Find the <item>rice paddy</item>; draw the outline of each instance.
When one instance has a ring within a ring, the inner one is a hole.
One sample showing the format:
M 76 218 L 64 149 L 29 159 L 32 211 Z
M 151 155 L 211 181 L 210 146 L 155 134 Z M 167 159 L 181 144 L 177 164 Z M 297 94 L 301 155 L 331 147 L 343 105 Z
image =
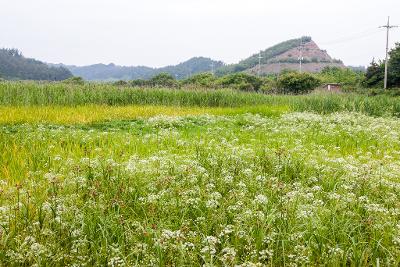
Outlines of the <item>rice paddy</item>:
M 231 103 L 227 99 L 209 102 L 215 92 L 168 92 L 161 89 L 142 91 L 148 98 L 134 100 L 110 95 L 107 97 L 119 100 L 108 104 L 95 99 L 94 89 L 76 103 L 67 101 L 62 90 L 59 97 L 43 99 L 30 90 L 30 96 L 9 93 L 25 90 L 21 84 L 0 85 L 0 266 L 398 266 L 400 264 L 400 120 L 396 116 L 396 98 L 369 98 L 355 95 L 268 96 L 256 94 L 233 94 L 231 99 L 246 99 Z M 162 98 L 148 96 L 161 90 L 167 97 L 160 104 Z M 31 90 L 56 85 L 29 85 Z M 140 94 L 133 90 L 129 94 Z

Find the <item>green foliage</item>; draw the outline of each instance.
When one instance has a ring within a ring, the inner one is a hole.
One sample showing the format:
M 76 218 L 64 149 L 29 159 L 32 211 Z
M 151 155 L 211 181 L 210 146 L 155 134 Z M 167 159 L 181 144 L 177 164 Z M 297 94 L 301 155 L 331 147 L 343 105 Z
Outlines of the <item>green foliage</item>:
M 77 77 L 73 76 L 75 77 L 71 77 L 61 82 L 65 84 L 78 85 L 84 85 L 85 82 L 82 77 Z
M 115 82 L 112 84 L 115 86 L 127 86 L 130 84 L 126 81 L 124 80 L 120 80 Z
M 399 217 L 400 121 L 394 118 L 375 118 L 359 114 L 339 113 L 324 115 L 306 112 L 269 117 L 258 114 L 232 114 L 235 116 L 211 116 L 207 115 L 176 117 L 161 116 L 126 121 L 110 120 L 94 124 L 78 124 L 66 126 L 46 123 L 2 124 L 0 128 L 0 173 L 1 177 L 0 212 L 1 223 L 0 254 L 0 266 L 194 266 L 393 266 L 400 266 L 399 235 Z M 346 103 L 344 98 L 337 96 L 322 103 L 321 108 L 339 108 Z M 280 96 L 286 99 L 314 100 L 319 98 L 307 96 Z M 62 107 L 47 107 L 63 115 Z
M 144 87 L 149 86 L 149 81 L 141 79 L 135 79 L 137 80 L 133 80 L 129 81 L 129 84 L 134 87 Z
M 388 87 L 391 88 L 396 87 L 400 87 L 400 43 L 396 43 L 396 46 L 389 53 L 390 57 L 388 63 Z M 385 70 L 383 61 L 379 61 L 377 64 L 374 59 L 370 65 L 367 69 L 363 83 L 364 86 L 369 87 L 374 87 L 374 88 L 378 87 L 382 88 L 384 81 L 384 74 Z
M 184 79 L 190 75 L 210 71 L 212 63 L 216 69 L 225 65 L 220 61 L 216 61 L 209 58 L 199 57 L 195 57 L 176 65 L 159 68 L 151 68 L 143 66 L 119 66 L 112 63 L 110 64 L 98 64 L 80 67 L 81 66 L 68 66 L 68 67 L 74 75 L 82 77 L 87 80 L 107 81 L 112 80 L 135 80 L 142 79 L 147 80 L 160 73 L 168 73 L 179 80 Z
M 229 88 L 238 90 L 243 91 L 259 91 L 259 90 L 263 83 L 262 79 L 259 78 L 255 76 L 244 73 L 236 73 L 224 76 L 219 79 L 218 78 L 217 84 L 224 88 Z
M 6 82 L 0 84 L 0 104 L 5 105 L 66 105 L 71 106 L 95 104 L 104 105 L 161 105 L 194 106 L 227 107 L 249 105 L 256 105 L 273 103 L 276 99 L 270 98 L 265 95 L 245 93 L 227 89 L 213 90 L 182 90 L 159 88 L 128 88 L 130 87 L 119 88 L 110 84 L 104 84 L 88 83 L 78 86 L 72 84 L 62 83 L 41 84 L 32 82 Z
M 161 73 L 153 77 L 149 80 L 149 84 L 154 87 L 165 87 L 170 88 L 179 86 L 176 80 L 171 74 L 167 73 Z
M 382 62 L 377 63 L 373 60 L 367 70 L 365 74 L 365 78 L 363 82 L 363 85 L 367 87 L 379 87 L 383 88 L 384 72 L 384 63 Z
M 214 88 L 215 86 L 216 79 L 215 76 L 211 73 L 207 73 L 202 73 L 191 76 L 191 77 L 184 80 L 183 80 L 181 84 L 186 87 L 193 87 L 210 88 Z
M 354 71 L 349 68 L 330 67 L 326 67 L 321 71 L 322 72 L 315 75 L 320 79 L 322 83 L 339 83 L 343 85 L 354 86 L 358 86 L 362 81 L 364 77 L 364 73 L 363 73 L 359 71 L 358 72 Z
M 221 67 L 225 64 L 221 61 L 215 61 L 209 58 L 201 57 L 196 57 L 174 66 L 169 66 L 157 69 L 157 73 L 165 72 L 170 74 L 180 80 L 184 79 L 191 75 L 207 72 L 211 71 L 211 65 L 214 65 L 215 70 L 216 69 Z
M 277 93 L 277 75 L 273 74 L 270 75 L 264 76 L 262 78 L 262 84 L 259 91 L 266 94 L 273 94 Z
M 284 93 L 293 94 L 300 94 L 307 93 L 314 89 L 321 84 L 321 81 L 317 78 L 307 73 L 297 73 L 293 72 L 291 73 L 283 74 L 278 78 L 277 85 L 279 90 Z
M 63 67 L 51 67 L 44 63 L 36 60 L 24 57 L 21 52 L 16 49 L 0 49 L 0 76 L 6 79 L 15 80 L 43 80 L 58 81 L 66 79 L 72 76 L 71 72 Z
M 388 82 L 391 88 L 392 87 L 400 87 L 400 43 L 396 43 L 396 44 L 395 48 L 391 50 L 389 54 L 390 58 L 388 63 L 390 72 L 389 71 L 390 74 L 388 78 Z
M 38 105 L 43 106 L 75 106 L 98 105 L 120 106 L 133 105 L 172 106 L 219 107 L 245 107 L 244 110 L 248 109 L 247 106 L 276 105 L 289 107 L 293 111 L 307 111 L 319 113 L 329 113 L 341 111 L 359 112 L 375 116 L 393 115 L 400 116 L 399 96 L 388 94 L 371 97 L 366 94 L 349 93 L 343 94 L 311 94 L 299 96 L 289 95 L 269 95 L 257 93 L 242 92 L 224 89 L 216 90 L 188 90 L 137 88 L 131 88 L 127 87 L 121 88 L 107 84 L 86 83 L 78 86 L 59 82 L 55 83 L 15 82 L 7 81 L 0 83 L 0 105 L 8 106 L 12 105 L 17 106 L 25 105 L 30 106 Z M 264 81 L 263 86 L 270 84 L 274 87 L 274 78 L 268 78 L 268 82 Z

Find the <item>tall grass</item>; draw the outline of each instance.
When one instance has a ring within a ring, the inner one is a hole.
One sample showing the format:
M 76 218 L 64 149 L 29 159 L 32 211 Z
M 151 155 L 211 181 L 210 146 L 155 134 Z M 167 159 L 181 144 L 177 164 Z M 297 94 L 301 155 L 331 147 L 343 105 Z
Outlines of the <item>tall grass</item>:
M 326 115 L 306 113 L 294 113 L 272 118 L 251 114 L 232 116 L 159 117 L 126 122 L 119 129 L 97 125 L 78 126 L 34 125 L 1 125 L 0 130 L 0 266 L 243 266 L 400 266 L 400 183 L 400 120 L 393 118 L 378 118 L 357 114 L 342 113 Z
M 287 112 L 289 108 L 285 106 L 270 106 L 264 105 L 260 106 L 232 107 L 186 107 L 164 106 L 141 105 L 129 106 L 88 105 L 71 107 L 72 106 L 55 106 L 0 106 L 0 124 L 39 123 L 53 123 L 66 125 L 73 124 L 84 124 L 105 121 L 120 121 L 159 116 L 167 116 L 171 117 L 195 115 L 235 115 L 249 113 L 254 114 L 258 114 L 269 117 L 275 117 Z
M 288 99 L 289 103 L 287 104 L 295 111 L 306 111 L 324 114 L 344 111 L 365 113 L 365 114 L 373 116 L 383 116 L 387 115 L 400 117 L 400 98 L 383 95 L 373 97 L 359 94 L 339 94 L 319 93 L 304 96 L 290 97 Z
M 192 90 L 154 89 L 118 87 L 107 84 L 99 84 L 91 83 L 83 85 L 73 85 L 58 83 L 48 83 L 42 84 L 27 82 L 9 82 L 0 84 L 0 104 L 7 105 L 65 105 L 72 106 L 90 104 L 121 105 L 151 105 L 217 107 L 228 107 L 259 104 L 270 104 L 274 102 L 272 98 L 257 94 L 240 93 L 232 90 Z
M 117 106 L 138 105 L 192 107 L 241 107 L 261 105 L 286 106 L 292 111 L 307 111 L 325 114 L 342 111 L 359 112 L 374 116 L 400 116 L 400 98 L 386 95 L 372 96 L 351 93 L 341 94 L 318 93 L 301 96 L 277 95 L 268 95 L 257 93 L 249 93 L 230 90 L 191 90 L 155 89 L 119 87 L 107 84 L 99 84 L 91 83 L 83 85 L 75 85 L 58 83 L 10 82 L 2 82 L 0 86 L 0 105 L 11 106 L 34 106 L 38 105 L 47 106 L 55 105 L 62 106 L 101 105 Z

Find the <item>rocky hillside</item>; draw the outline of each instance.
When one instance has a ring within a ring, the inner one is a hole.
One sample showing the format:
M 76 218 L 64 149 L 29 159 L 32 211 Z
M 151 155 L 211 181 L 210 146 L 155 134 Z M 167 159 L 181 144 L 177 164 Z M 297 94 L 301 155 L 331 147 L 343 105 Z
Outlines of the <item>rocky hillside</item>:
M 299 60 L 302 56 L 302 70 L 308 72 L 318 72 L 327 67 L 345 67 L 341 60 L 334 59 L 324 50 L 320 49 L 316 43 L 309 37 L 301 37 L 303 38 L 294 39 L 283 42 L 260 52 L 262 56 L 260 74 L 269 74 L 278 73 L 285 69 L 292 70 L 299 70 Z M 259 52 L 246 59 L 241 61 L 237 64 L 229 65 L 218 70 L 218 74 L 222 75 L 225 74 L 243 71 L 254 74 L 258 73 L 259 67 L 258 63 Z

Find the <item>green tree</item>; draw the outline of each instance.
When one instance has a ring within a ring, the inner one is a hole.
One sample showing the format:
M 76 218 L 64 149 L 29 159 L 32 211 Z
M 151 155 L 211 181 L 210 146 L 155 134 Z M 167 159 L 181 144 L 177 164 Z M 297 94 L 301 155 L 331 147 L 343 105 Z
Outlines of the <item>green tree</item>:
M 302 94 L 307 93 L 319 86 L 322 83 L 319 79 L 307 73 L 301 73 L 293 72 L 284 74 L 279 77 L 277 82 L 277 86 L 280 92 L 284 93 L 293 94 Z
M 114 82 L 113 83 L 114 86 L 118 86 L 122 87 L 124 86 L 128 86 L 129 84 L 127 81 L 123 80 L 119 80 Z
M 19 50 L 15 49 L 0 49 L 0 75 L 6 79 L 17 80 L 47 80 L 58 81 L 66 79 L 73 76 L 70 71 L 63 67 L 52 67 L 42 62 L 29 58 L 25 58 Z
M 214 88 L 216 79 L 214 75 L 210 73 L 206 72 L 208 73 L 202 73 L 194 75 L 189 78 L 182 81 L 182 85 L 187 86 L 201 87 L 208 88 Z
M 370 65 L 367 69 L 363 83 L 364 86 L 369 87 L 383 87 L 384 73 L 384 63 L 382 62 L 377 63 L 374 59 L 373 60 Z
M 359 85 L 362 81 L 364 77 L 364 73 L 360 71 L 353 71 L 352 69 L 348 68 L 331 67 L 327 67 L 320 71 L 322 72 L 317 74 L 317 77 L 324 83 L 340 83 L 344 85 L 348 85 L 355 86 Z
M 388 62 L 389 68 L 389 72 L 388 83 L 390 87 L 400 87 L 400 43 L 396 43 L 396 44 L 395 48 L 391 50 L 389 54 L 390 58 Z
M 388 69 L 388 87 L 400 87 L 400 43 L 396 43 L 395 47 L 389 52 Z M 363 83 L 366 87 L 383 87 L 384 75 L 385 69 L 384 62 L 380 61 L 378 63 L 373 60 L 370 65 L 367 69 Z
M 63 83 L 77 85 L 83 85 L 85 82 L 83 78 L 82 77 L 78 77 L 74 76 L 75 77 L 71 77 L 62 81 Z
M 177 87 L 178 85 L 178 84 L 176 80 L 171 74 L 167 73 L 161 73 L 153 77 L 149 80 L 149 84 L 152 86 L 157 87 L 169 87 L 167 88 Z
M 259 91 L 259 90 L 263 83 L 263 80 L 255 76 L 244 73 L 234 73 L 236 74 L 232 74 L 224 76 L 219 79 L 218 78 L 217 84 L 225 88 L 230 88 L 239 90 L 244 91 Z
M 142 79 L 135 79 L 137 80 L 132 80 L 129 82 L 131 86 L 138 87 L 144 87 L 149 86 L 149 81 Z

